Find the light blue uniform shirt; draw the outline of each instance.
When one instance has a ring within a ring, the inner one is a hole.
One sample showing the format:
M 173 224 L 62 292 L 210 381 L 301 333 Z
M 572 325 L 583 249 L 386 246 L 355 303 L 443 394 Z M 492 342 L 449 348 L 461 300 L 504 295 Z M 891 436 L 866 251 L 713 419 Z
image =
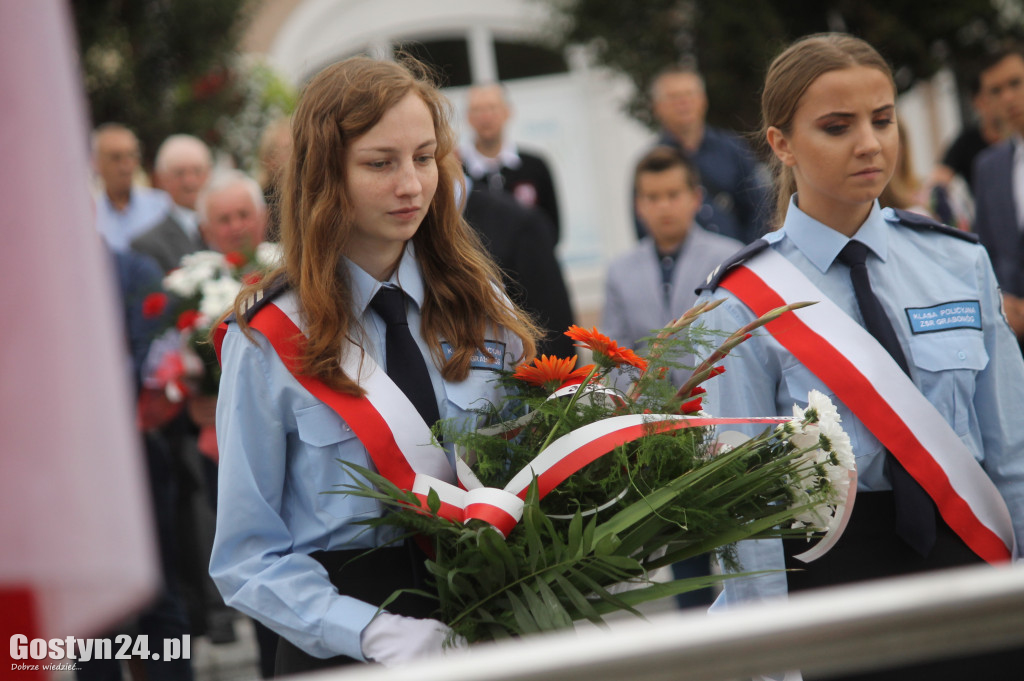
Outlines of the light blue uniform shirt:
M 129 249 L 131 241 L 159 223 L 167 216 L 173 205 L 169 195 L 162 190 L 145 187 L 132 187 L 129 202 L 123 210 L 116 210 L 111 203 L 106 192 L 101 192 L 96 199 L 96 226 L 113 251 L 122 252 Z
M 989 259 L 981 246 L 936 231 L 903 226 L 891 209 L 880 209 L 877 203 L 853 238 L 870 248 L 867 265 L 873 291 L 880 300 L 907 356 L 912 380 L 956 432 L 996 484 L 1010 509 L 1019 545 L 1024 539 L 1024 364 L 1017 342 L 1001 311 L 1001 300 Z M 806 406 L 808 392 L 814 388 L 828 395 L 837 406 L 856 456 L 859 491 L 885 491 L 892 488 L 883 473 L 884 449 L 878 440 L 830 390 L 767 332 L 762 330 L 734 350 L 722 363 L 725 373 L 708 382 L 704 408 L 713 415 L 726 417 L 790 415 L 794 404 Z M 793 198 L 783 228 L 764 237 L 772 249 L 783 255 L 842 310 L 863 325 L 847 266 L 835 261 L 848 238 L 801 212 Z M 725 303 L 701 317 L 707 328 L 731 332 L 755 319 L 755 315 L 724 288 L 702 294 L 700 300 L 725 298 Z M 722 603 L 786 593 L 784 574 L 727 581 Z M 745 570 L 782 569 L 784 565 L 780 540 L 740 543 L 740 558 Z M 931 313 L 940 313 L 948 303 L 965 304 L 979 313 L 937 332 L 926 324 Z M 752 435 L 761 429 L 751 426 L 738 428 Z
M 321 550 L 372 548 L 386 543 L 399 533 L 390 528 L 372 530 L 354 522 L 381 514 L 377 501 L 344 494 L 322 494 L 353 482 L 353 476 L 337 462 L 338 458 L 373 469 L 370 457 L 349 426 L 334 411 L 307 392 L 286 369 L 263 336 L 254 331 L 256 342 L 249 341 L 232 323 L 222 345 L 223 370 L 217 407 L 217 431 L 220 454 L 218 514 L 210 571 L 227 604 L 257 619 L 308 653 L 319 658 L 341 655 L 363 660 L 359 635 L 377 612 L 377 606 L 338 594 L 325 569 L 308 554 Z M 409 323 L 427 363 L 442 418 L 474 418 L 470 411 L 497 397 L 496 372 L 475 367 L 465 381 L 456 383 L 443 380 L 418 332 L 425 287 L 410 244 L 391 282 L 402 287 L 414 302 L 408 305 Z M 359 311 L 364 334 L 358 344 L 384 368 L 386 324 L 367 306 L 382 284 L 349 261 L 345 261 L 352 278 L 355 309 Z M 522 351 L 520 339 L 504 331 L 486 337 L 506 344 L 503 366 L 509 368 Z

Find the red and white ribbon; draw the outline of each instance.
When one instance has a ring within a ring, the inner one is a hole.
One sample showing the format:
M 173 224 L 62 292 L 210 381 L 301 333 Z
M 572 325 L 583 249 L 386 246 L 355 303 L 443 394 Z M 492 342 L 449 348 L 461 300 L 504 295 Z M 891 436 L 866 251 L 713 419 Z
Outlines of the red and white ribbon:
M 772 336 L 832 390 L 916 479 L 934 501 L 946 522 L 978 556 L 989 562 L 1005 562 L 1018 554 L 1009 511 L 997 488 L 949 424 L 880 345 L 865 329 L 840 309 L 789 261 L 769 248 L 729 274 L 721 284 L 758 315 L 792 302 L 812 300 L 818 304 L 787 313 L 765 326 Z

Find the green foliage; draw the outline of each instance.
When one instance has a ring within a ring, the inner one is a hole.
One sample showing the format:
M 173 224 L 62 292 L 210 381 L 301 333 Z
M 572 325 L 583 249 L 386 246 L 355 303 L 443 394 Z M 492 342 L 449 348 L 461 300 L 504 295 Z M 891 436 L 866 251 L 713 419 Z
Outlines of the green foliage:
M 555 519 L 543 511 L 544 500 L 538 500 L 536 483 L 528 493 L 522 519 L 507 539 L 480 520 L 464 525 L 435 516 L 436 508 L 423 509 L 411 493 L 405 492 L 374 472 L 346 462 L 339 462 L 357 472 L 358 487 L 335 492 L 375 498 L 393 511 L 363 523 L 372 526 L 393 525 L 430 538 L 436 553 L 426 564 L 436 586 L 439 605 L 437 617 L 472 642 L 564 629 L 581 619 L 603 625 L 603 616 L 623 609 L 640 617 L 635 605 L 704 587 L 732 576 L 717 575 L 659 583 L 649 582 L 649 571 L 692 556 L 724 549 L 730 543 L 752 537 L 804 535 L 781 526 L 800 509 L 791 508 L 788 481 L 805 473 L 799 450 L 783 445 L 770 430 L 745 445 L 708 460 L 645 494 L 635 487 L 633 501 L 616 505 L 616 512 L 585 515 L 578 510 L 567 520 Z M 631 583 L 632 590 L 618 591 L 622 583 Z M 827 489 L 818 498 L 827 498 Z
M 158 145 L 171 133 L 190 133 L 212 145 L 230 152 L 245 165 L 252 150 L 233 147 L 229 138 L 237 116 L 252 108 L 256 99 L 270 98 L 261 104 L 269 116 L 290 112 L 294 96 L 280 91 L 289 89 L 279 81 L 267 84 L 268 78 L 240 61 L 235 51 L 251 2 L 247 0 L 76 0 L 72 3 L 81 59 L 81 65 L 92 121 L 97 124 L 109 121 L 121 122 L 134 130 L 142 143 L 144 167 L 150 168 Z M 245 134 L 253 140 L 252 129 Z M 259 86 L 258 96 L 251 90 Z
M 592 46 L 599 62 L 631 77 L 639 92 L 629 105 L 629 112 L 645 123 L 651 123 L 646 92 L 654 75 L 666 65 L 689 61 L 697 64 L 706 77 L 709 100 L 709 120 L 715 125 L 745 131 L 755 130 L 759 124 L 759 101 L 764 73 L 772 57 L 792 40 L 805 34 L 833 30 L 846 31 L 868 40 L 893 63 L 901 90 L 910 87 L 916 80 L 928 78 L 944 65 L 952 67 L 963 84 L 980 57 L 999 38 L 1023 36 L 1020 1 L 965 0 L 937 6 L 915 0 L 767 0 L 733 3 L 710 0 L 647 0 L 641 3 L 626 3 L 609 0 L 548 0 L 561 14 L 565 28 L 560 37 L 564 44 L 580 43 Z

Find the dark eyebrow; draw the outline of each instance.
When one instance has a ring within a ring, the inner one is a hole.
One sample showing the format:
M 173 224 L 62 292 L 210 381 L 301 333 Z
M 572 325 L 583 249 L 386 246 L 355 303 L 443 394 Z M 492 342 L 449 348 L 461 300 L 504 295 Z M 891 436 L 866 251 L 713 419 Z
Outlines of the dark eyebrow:
M 845 112 L 840 112 L 830 112 L 818 117 L 818 121 L 829 118 L 842 118 L 846 119 L 853 118 L 856 114 Z M 871 115 L 876 115 L 882 113 L 887 113 L 895 110 L 895 104 L 887 104 L 873 110 Z
M 372 148 L 366 148 L 356 149 L 357 152 L 368 152 L 387 153 L 396 151 L 396 149 L 391 147 L 374 147 Z M 421 144 L 416 147 L 416 151 L 419 151 L 429 147 L 437 145 L 437 139 L 431 139 L 421 143 Z

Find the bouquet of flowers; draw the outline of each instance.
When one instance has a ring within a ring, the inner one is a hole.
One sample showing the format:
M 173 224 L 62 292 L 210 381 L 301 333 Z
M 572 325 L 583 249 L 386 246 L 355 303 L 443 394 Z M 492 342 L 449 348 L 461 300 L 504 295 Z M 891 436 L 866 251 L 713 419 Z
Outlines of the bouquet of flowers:
M 208 340 L 210 328 L 214 321 L 231 308 L 243 284 L 256 280 L 279 263 L 281 255 L 278 244 L 263 242 L 250 254 L 234 252 L 224 254 L 213 251 L 201 251 L 183 256 L 179 267 L 168 273 L 163 280 L 164 291 L 150 294 L 143 302 L 143 315 L 149 317 L 159 317 L 165 321 L 165 327 L 153 341 L 144 370 L 143 387 L 160 392 L 172 405 L 179 405 L 189 396 L 216 396 L 219 387 L 220 369 L 212 344 Z M 205 439 L 210 439 L 212 430 Z
M 727 575 L 654 583 L 650 571 L 709 551 L 736 565 L 731 546 L 740 539 L 827 534 L 816 548 L 820 554 L 841 530 L 854 462 L 848 436 L 841 430 L 837 410 L 822 393 L 811 393 L 807 408 L 794 407 L 792 418 L 717 419 L 701 411 L 702 383 L 723 371 L 716 363 L 758 328 L 799 304 L 777 309 L 726 338 L 679 388 L 665 378 L 692 345 L 679 334 L 716 302 L 695 307 L 652 338 L 641 356 L 594 330 L 571 327 L 567 334 L 592 353 L 594 364 L 576 369 L 576 359 L 541 358 L 501 377 L 508 398 L 479 412 L 494 424 L 468 433 L 442 421 L 436 429 L 459 453 L 459 484 L 467 489 L 495 488 L 522 498 L 521 518 L 512 524 L 454 520 L 445 513 L 435 491 L 424 495 L 401 489 L 373 471 L 356 467 L 364 482 L 336 491 L 379 499 L 391 512 L 364 522 L 370 526 L 395 525 L 428 540 L 433 552 L 426 565 L 437 589 L 438 618 L 471 642 L 566 628 L 582 618 L 600 624 L 604 615 L 621 609 L 635 613 L 638 603 L 708 586 Z M 745 438 L 734 432 L 715 436 L 716 429 L 736 423 L 759 423 L 765 427 L 757 437 Z M 634 381 L 627 392 L 605 386 L 611 371 L 626 371 Z

